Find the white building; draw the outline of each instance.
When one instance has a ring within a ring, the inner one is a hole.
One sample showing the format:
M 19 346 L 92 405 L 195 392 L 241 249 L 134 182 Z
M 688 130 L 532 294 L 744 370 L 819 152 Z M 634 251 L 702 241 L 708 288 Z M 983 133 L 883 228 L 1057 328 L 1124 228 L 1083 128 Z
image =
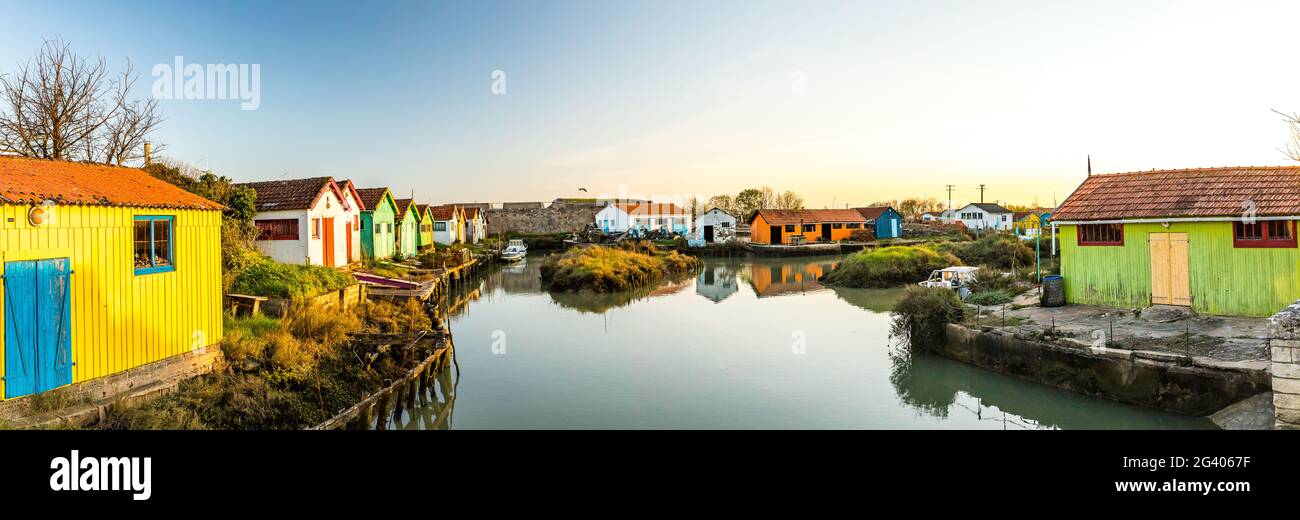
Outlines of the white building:
M 465 221 L 465 235 L 464 239 L 466 243 L 478 243 L 487 237 L 487 233 L 486 212 L 479 207 L 475 206 L 468 206 L 462 208 Z
M 731 241 L 736 238 L 736 229 L 737 221 L 735 217 L 718 208 L 712 208 L 699 216 L 695 222 L 694 232 L 690 238 L 704 241 L 708 243 Z
M 969 229 L 985 230 L 983 229 L 1006 230 L 1012 229 L 1014 224 L 1012 211 L 997 204 L 991 203 L 972 203 L 956 211 L 956 220 L 962 223 Z
M 692 218 L 689 212 L 670 203 L 636 202 L 619 202 L 608 204 L 595 215 L 595 224 L 603 231 L 607 233 L 630 231 L 634 229 L 644 231 L 667 229 L 684 235 L 689 233 L 692 228 Z
M 347 237 L 347 264 L 361 259 L 361 242 L 360 238 L 361 214 L 366 208 L 356 187 L 349 179 L 337 182 L 351 217 L 351 231 Z
M 272 181 L 241 184 L 257 191 L 255 223 L 259 231 L 255 244 L 258 249 L 278 262 L 296 264 L 306 264 L 341 267 L 359 258 L 359 198 L 353 189 L 347 195 L 331 177 Z
M 936 221 L 940 220 L 940 215 L 933 213 L 929 212 L 925 212 L 920 215 L 920 219 L 927 222 Z
M 445 245 L 465 242 L 465 212 L 461 207 L 444 205 L 429 208 L 428 212 L 433 218 L 433 239 L 435 243 Z

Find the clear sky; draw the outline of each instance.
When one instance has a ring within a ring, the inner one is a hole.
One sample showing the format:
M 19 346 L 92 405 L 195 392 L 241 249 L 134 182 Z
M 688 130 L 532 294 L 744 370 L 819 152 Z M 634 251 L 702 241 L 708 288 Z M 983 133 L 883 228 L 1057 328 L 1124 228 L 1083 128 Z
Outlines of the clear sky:
M 944 185 L 955 184 L 958 204 L 977 197 L 976 185 L 988 185 L 987 200 L 1048 205 L 1066 196 L 1084 178 L 1087 153 L 1096 172 L 1208 166 L 1283 164 L 1287 130 L 1270 108 L 1300 112 L 1300 68 L 1295 67 L 1295 22 L 1300 19 L 1300 2 L 915 1 L 911 2 L 612 1 L 416 2 L 77 2 L 35 0 L 0 4 L 6 18 L 0 37 L 0 71 L 11 71 L 47 38 L 61 35 L 81 53 L 101 54 L 117 68 L 129 58 L 141 73 L 139 95 L 150 95 L 151 67 L 183 55 L 187 63 L 260 63 L 261 105 L 243 112 L 236 101 L 163 100 L 166 121 L 158 134 L 169 155 L 244 181 L 332 174 L 368 186 L 386 185 L 427 202 L 550 200 L 555 197 L 625 193 L 652 196 L 729 193 L 758 184 L 797 191 L 815 208 L 913 196 L 945 198 Z M 506 95 L 492 95 L 493 70 L 506 72 Z

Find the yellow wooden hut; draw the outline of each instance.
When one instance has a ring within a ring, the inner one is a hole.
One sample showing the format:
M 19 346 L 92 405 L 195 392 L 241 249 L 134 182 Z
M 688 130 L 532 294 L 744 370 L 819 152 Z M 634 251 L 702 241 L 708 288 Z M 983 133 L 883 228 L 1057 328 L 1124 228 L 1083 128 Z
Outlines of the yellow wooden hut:
M 222 340 L 221 205 L 157 179 L 139 169 L 0 156 L 0 268 L 4 269 L 0 297 L 4 331 L 0 338 L 0 396 L 8 399 L 120 373 L 207 348 Z

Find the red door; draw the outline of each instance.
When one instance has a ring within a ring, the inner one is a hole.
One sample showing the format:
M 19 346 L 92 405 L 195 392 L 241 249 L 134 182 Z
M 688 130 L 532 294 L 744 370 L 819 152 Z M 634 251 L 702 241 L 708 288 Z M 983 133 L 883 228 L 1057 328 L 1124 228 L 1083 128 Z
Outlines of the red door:
M 334 218 L 322 218 L 323 232 L 323 253 L 324 265 L 328 267 L 335 267 L 334 226 Z

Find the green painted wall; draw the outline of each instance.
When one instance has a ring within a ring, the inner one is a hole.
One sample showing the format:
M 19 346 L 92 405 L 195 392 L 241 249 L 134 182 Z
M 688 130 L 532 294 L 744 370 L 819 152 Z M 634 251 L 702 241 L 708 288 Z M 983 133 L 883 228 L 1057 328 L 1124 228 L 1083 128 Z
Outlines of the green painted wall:
M 1064 277 L 1067 302 L 1143 309 L 1150 305 L 1151 273 L 1148 235 L 1154 232 L 1188 233 L 1188 265 L 1193 309 L 1200 314 L 1269 316 L 1300 298 L 1300 250 L 1293 248 L 1234 248 L 1231 222 L 1204 222 L 1200 223 L 1171 223 L 1167 229 L 1159 224 L 1124 224 L 1124 246 L 1077 246 L 1077 226 L 1061 224 L 1059 231 L 1061 250 L 1061 272 Z
M 385 193 L 378 207 L 368 211 L 363 211 L 361 217 L 362 224 L 361 241 L 363 255 L 367 258 L 387 258 L 392 256 L 394 251 L 394 236 L 396 229 L 394 225 L 396 206 L 390 194 Z
M 411 256 L 416 254 L 418 249 L 418 224 L 419 220 L 417 216 L 418 211 L 413 203 L 403 216 L 403 220 L 397 224 L 401 227 L 397 237 L 398 245 L 399 250 L 403 256 Z

